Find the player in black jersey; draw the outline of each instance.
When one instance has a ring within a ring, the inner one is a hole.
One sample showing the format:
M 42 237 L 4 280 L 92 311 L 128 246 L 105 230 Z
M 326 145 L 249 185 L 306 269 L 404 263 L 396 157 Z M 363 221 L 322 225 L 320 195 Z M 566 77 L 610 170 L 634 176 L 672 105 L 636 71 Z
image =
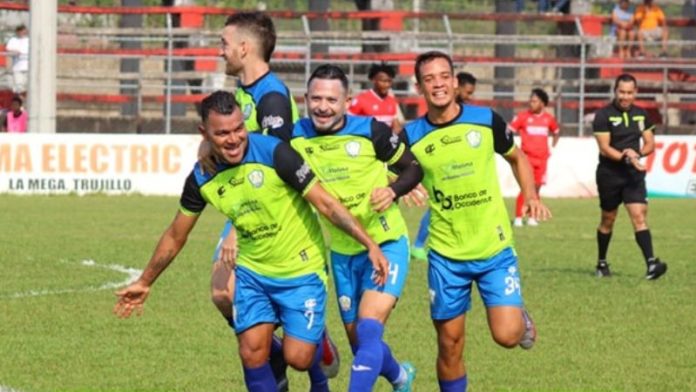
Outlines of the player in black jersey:
M 597 277 L 607 277 L 611 275 L 606 255 L 619 205 L 624 204 L 633 224 L 636 240 L 644 256 L 647 267 L 646 278 L 650 280 L 657 279 L 667 271 L 667 265 L 654 256 L 650 231 L 647 225 L 647 193 L 645 179 L 646 169 L 640 159 L 654 152 L 654 125 L 649 119 L 646 111 L 634 105 L 637 92 L 637 82 L 634 76 L 622 73 L 616 80 L 614 85 L 615 99 L 597 112 L 593 124 L 593 132 L 598 144 L 600 153 L 596 174 L 596 179 L 600 202 L 601 220 L 597 230 L 598 260 L 596 271 Z

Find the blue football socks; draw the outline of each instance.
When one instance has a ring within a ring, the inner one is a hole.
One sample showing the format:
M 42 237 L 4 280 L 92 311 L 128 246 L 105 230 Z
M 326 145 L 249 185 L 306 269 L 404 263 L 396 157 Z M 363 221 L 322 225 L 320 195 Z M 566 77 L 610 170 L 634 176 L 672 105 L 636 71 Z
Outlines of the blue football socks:
M 256 368 L 250 368 L 244 367 L 244 376 L 246 385 L 249 392 L 272 392 L 277 391 L 276 381 L 275 380 L 270 366 L 267 361 L 264 365 Z
M 441 392 L 466 392 L 468 380 L 467 379 L 467 374 L 462 377 L 454 380 L 445 381 L 443 380 L 438 380 Z
M 352 365 L 350 378 L 349 391 L 354 392 L 362 392 L 372 390 L 377 378 L 381 372 L 383 359 L 384 360 L 382 338 L 384 327 L 380 322 L 374 319 L 365 318 L 367 319 L 359 319 L 356 329 L 358 342 L 358 348 Z

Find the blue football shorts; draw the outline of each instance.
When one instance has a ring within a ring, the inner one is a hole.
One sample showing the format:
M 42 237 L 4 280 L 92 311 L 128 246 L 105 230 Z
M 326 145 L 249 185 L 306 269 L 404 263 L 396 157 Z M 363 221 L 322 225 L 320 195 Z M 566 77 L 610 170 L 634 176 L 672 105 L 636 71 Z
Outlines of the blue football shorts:
M 448 258 L 431 249 L 428 254 L 429 267 L 428 272 L 428 279 L 431 308 L 431 318 L 435 320 L 447 320 L 466 313 L 471 307 L 471 296 L 472 282 L 476 282 L 478 290 L 486 307 L 507 306 L 523 307 L 518 261 L 514 250 L 510 246 L 489 259 L 466 261 L 459 261 Z
M 284 333 L 292 337 L 309 343 L 316 344 L 320 342 L 325 325 L 325 317 L 327 290 L 325 282 L 318 274 L 310 274 L 286 279 L 265 277 L 252 271 L 245 267 L 237 266 L 236 271 L 235 299 L 233 307 L 235 330 L 237 335 L 254 326 L 263 323 L 269 323 L 282 326 Z
M 345 324 L 351 323 L 356 320 L 361 296 L 365 290 L 374 290 L 392 295 L 398 299 L 401 294 L 408 274 L 410 259 L 410 251 L 409 242 L 407 236 L 402 236 L 397 240 L 383 242 L 380 246 L 389 263 L 389 274 L 385 286 L 379 286 L 375 284 L 372 278 L 375 271 L 368 257 L 368 251 L 361 252 L 355 255 L 347 255 L 331 251 L 331 260 L 336 292 L 341 318 Z

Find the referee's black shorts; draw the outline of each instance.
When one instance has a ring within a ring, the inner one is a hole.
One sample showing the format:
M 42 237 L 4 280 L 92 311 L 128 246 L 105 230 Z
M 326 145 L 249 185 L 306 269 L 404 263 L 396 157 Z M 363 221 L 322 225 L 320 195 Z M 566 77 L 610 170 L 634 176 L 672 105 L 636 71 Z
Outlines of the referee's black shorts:
M 596 179 L 601 209 L 605 211 L 612 211 L 617 209 L 622 202 L 626 204 L 631 203 L 636 203 L 647 204 L 647 193 L 645 179 L 645 173 L 636 170 L 625 166 L 614 167 L 606 166 L 601 164 L 597 166 Z

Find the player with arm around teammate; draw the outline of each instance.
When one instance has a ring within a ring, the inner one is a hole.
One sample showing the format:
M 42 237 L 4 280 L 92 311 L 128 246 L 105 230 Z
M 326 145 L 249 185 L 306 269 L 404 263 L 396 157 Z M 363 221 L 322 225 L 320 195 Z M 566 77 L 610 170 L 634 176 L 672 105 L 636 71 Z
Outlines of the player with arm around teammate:
M 490 108 L 458 104 L 454 101 L 457 81 L 454 76 L 451 58 L 442 52 L 430 51 L 418 56 L 414 67 L 420 93 L 424 96 L 428 109 L 426 115 L 407 124 L 402 134 L 423 168 L 424 174 L 423 184 L 428 192 L 431 211 L 428 282 L 431 302 L 431 316 L 437 334 L 438 350 L 436 368 L 441 392 L 461 392 L 466 390 L 468 382 L 462 356 L 464 348 L 466 314 L 470 308 L 472 283 L 476 283 L 486 308 L 490 332 L 495 342 L 506 348 L 516 347 L 531 348 L 536 338 L 536 330 L 524 307 L 517 256 L 513 247 L 512 230 L 498 182 L 495 153 L 501 154 L 509 164 L 525 195 L 526 208 L 533 217 L 543 220 L 550 217 L 550 212 L 536 197 L 531 169 L 523 153 L 516 147 L 503 119 Z
M 349 101 L 347 76 L 339 67 L 327 64 L 318 67 L 309 78 L 306 99 L 309 117 L 296 123 L 291 144 L 309 164 L 329 192 L 333 195 L 357 218 L 380 247 L 389 261 L 389 276 L 384 286 L 376 286 L 370 277 L 374 274 L 364 246 L 329 225 L 331 240 L 331 262 L 340 312 L 355 356 L 351 370 L 349 391 L 359 392 L 372 390 L 379 375 L 384 376 L 393 386 L 395 391 L 410 391 L 416 370 L 409 363 L 399 364 L 382 338 L 386 322 L 402 291 L 409 269 L 409 249 L 406 224 L 395 201 L 418 184 L 422 178 L 422 170 L 412 154 L 388 126 L 372 117 L 346 115 L 346 108 Z M 386 163 L 400 172 L 393 183 L 388 182 Z
M 275 324 L 283 326 L 283 354 L 287 363 L 298 370 L 311 369 L 320 360 L 322 347 L 320 343 L 324 327 L 327 276 L 323 239 L 317 219 L 309 204 L 366 247 L 375 271 L 375 284 L 384 284 L 388 270 L 387 262 L 380 248 L 368 235 L 356 219 L 334 198 L 324 190 L 310 168 L 290 146 L 275 138 L 246 132 L 239 107 L 231 93 L 219 91 L 204 99 L 201 106 L 202 124 L 199 131 L 210 144 L 210 161 L 215 163 L 214 171 L 207 171 L 198 162 L 188 177 L 181 198 L 181 207 L 171 224 L 163 234 L 149 263 L 137 281 L 117 293 L 118 301 L 113 311 L 122 317 L 129 317 L 133 311 L 140 312 L 152 285 L 182 248 L 199 215 L 208 203 L 235 222 L 238 239 L 234 315 L 233 319 L 243 366 L 246 386 L 249 391 L 278 391 L 268 359 Z M 328 391 L 328 385 L 315 389 Z

